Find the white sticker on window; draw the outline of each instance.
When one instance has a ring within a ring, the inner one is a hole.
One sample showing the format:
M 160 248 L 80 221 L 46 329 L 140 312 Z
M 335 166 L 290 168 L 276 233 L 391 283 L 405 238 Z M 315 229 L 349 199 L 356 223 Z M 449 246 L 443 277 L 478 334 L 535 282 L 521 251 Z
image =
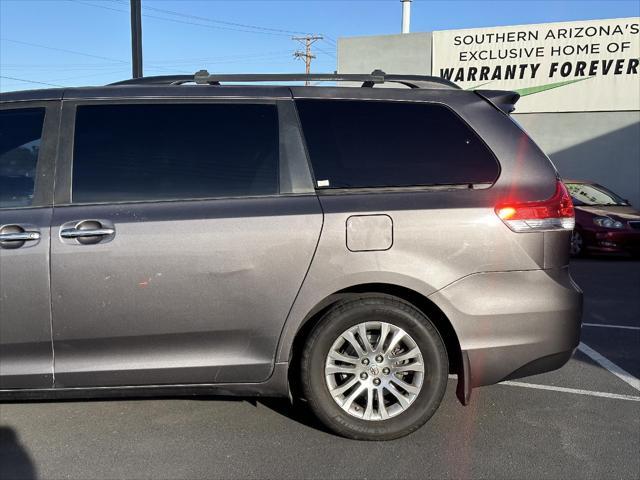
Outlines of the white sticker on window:
M 330 185 L 330 181 L 328 180 L 318 180 L 317 182 L 317 186 L 320 187 L 329 187 Z

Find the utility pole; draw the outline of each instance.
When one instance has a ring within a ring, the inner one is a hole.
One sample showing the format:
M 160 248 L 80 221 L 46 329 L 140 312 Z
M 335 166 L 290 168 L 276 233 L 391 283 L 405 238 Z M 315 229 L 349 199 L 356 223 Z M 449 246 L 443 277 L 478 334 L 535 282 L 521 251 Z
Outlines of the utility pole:
M 294 52 L 294 57 L 299 58 L 304 58 L 306 67 L 306 75 L 309 75 L 311 70 L 311 61 L 317 57 L 312 54 L 311 48 L 312 44 L 324 38 L 322 36 L 314 35 L 307 35 L 305 36 L 292 37 L 292 40 L 298 41 L 302 43 L 305 47 L 304 51 L 299 51 Z M 310 84 L 309 80 L 305 80 L 305 86 L 309 86 Z
M 132 55 L 132 78 L 139 78 L 143 77 L 142 45 L 142 35 L 141 12 L 141 0 L 130 0 L 131 20 L 131 33 Z

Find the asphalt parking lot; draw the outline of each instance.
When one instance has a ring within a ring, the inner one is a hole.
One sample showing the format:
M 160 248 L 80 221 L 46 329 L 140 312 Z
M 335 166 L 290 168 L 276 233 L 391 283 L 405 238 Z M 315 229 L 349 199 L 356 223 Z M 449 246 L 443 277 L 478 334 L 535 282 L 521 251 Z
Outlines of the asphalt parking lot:
M 560 371 L 474 390 L 471 406 L 463 407 L 455 399 L 453 378 L 440 409 L 426 426 L 407 438 L 385 443 L 356 442 L 337 437 L 323 430 L 306 412 L 292 410 L 286 401 L 242 399 L 160 399 L 0 403 L 0 479 L 23 478 L 334 478 L 338 479 L 445 478 L 595 478 L 636 479 L 640 477 L 640 279 L 640 261 L 609 259 L 591 259 L 572 262 L 572 275 L 586 293 L 582 344 L 572 360 Z

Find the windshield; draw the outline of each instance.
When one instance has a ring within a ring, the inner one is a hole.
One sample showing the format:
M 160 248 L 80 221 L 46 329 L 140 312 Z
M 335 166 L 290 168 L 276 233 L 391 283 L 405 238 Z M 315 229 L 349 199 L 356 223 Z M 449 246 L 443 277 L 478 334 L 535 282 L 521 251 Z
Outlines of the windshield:
M 581 205 L 598 206 L 613 206 L 617 205 L 622 206 L 627 206 L 629 203 L 611 191 L 597 184 L 569 183 L 566 186 L 570 193 L 573 199 L 575 204 Z

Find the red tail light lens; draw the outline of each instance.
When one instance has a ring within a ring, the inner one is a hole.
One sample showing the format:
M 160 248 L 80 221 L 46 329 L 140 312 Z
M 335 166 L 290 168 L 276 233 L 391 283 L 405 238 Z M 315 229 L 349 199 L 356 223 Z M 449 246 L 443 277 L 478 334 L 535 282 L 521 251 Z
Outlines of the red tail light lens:
M 552 197 L 544 201 L 530 202 L 506 202 L 496 206 L 495 211 L 499 218 L 512 230 L 516 232 L 565 230 L 571 230 L 575 227 L 574 207 L 570 196 L 564 184 L 558 180 L 556 186 L 556 191 Z

